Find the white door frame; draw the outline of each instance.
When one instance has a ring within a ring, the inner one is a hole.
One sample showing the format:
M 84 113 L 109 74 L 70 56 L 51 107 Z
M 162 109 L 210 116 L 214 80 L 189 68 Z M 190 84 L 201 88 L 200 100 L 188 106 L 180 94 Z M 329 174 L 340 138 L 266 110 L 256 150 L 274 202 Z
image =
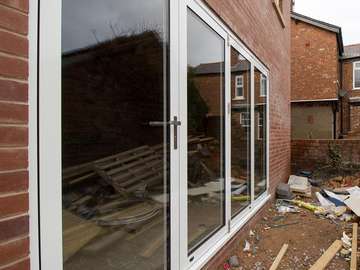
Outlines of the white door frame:
M 61 7 L 62 9 L 61 0 L 55 0 L 51 1 L 41 1 L 39 12 L 40 19 L 39 32 L 39 102 L 38 106 L 39 132 L 39 207 L 40 216 L 39 223 L 40 233 L 41 263 L 41 269 L 46 269 L 61 270 L 63 266 L 62 249 L 62 188 L 61 149 L 62 145 L 61 136 Z
M 57 0 L 51 1 L 41 1 L 39 12 L 40 19 L 39 30 L 39 93 L 38 115 L 39 139 L 39 173 L 38 177 L 39 193 L 39 203 L 38 207 L 40 212 L 39 223 L 40 237 L 38 246 L 40 250 L 41 259 L 39 263 L 42 269 L 63 270 L 62 205 L 62 169 L 61 108 L 61 36 L 62 14 L 62 0 Z M 170 155 L 171 162 L 170 177 L 175 180 L 170 181 L 171 200 L 170 204 L 171 218 L 170 230 L 171 236 L 171 266 L 173 270 L 178 270 L 179 252 L 178 246 L 180 241 L 179 236 L 179 183 L 178 179 L 179 167 L 178 150 L 174 150 L 174 143 L 172 139 L 170 143 L 171 148 Z M 178 79 L 179 74 L 178 67 L 178 13 L 179 0 L 170 0 L 169 12 L 170 18 L 169 25 L 171 34 L 170 49 L 170 71 L 168 76 L 170 88 L 170 119 L 178 115 L 179 90 Z M 171 125 L 169 138 L 173 138 L 174 129 Z
M 229 119 L 230 108 L 228 105 L 230 101 L 230 45 L 232 45 L 252 63 L 252 74 L 255 67 L 268 77 L 267 111 L 267 190 L 269 186 L 269 131 L 270 127 L 269 110 L 269 98 L 270 92 L 269 71 L 256 57 L 218 17 L 200 0 L 170 0 L 170 72 L 169 76 L 171 96 L 170 105 L 170 117 L 178 116 L 182 124 L 179 129 L 178 150 L 170 152 L 171 164 L 170 175 L 172 180 L 170 184 L 171 200 L 171 270 L 199 269 L 234 236 L 237 232 L 266 202 L 270 196 L 267 191 L 236 217 L 231 222 L 230 157 L 230 143 L 231 125 Z M 225 39 L 225 44 L 225 111 L 226 119 L 225 123 L 226 191 L 226 225 L 193 253 L 189 259 L 187 240 L 187 186 L 186 182 L 187 164 L 187 109 L 183 107 L 187 100 L 187 10 L 188 6 Z M 40 211 L 39 223 L 32 218 L 33 229 L 36 223 L 40 231 L 40 238 L 38 244 L 31 244 L 32 254 L 38 254 L 34 249 L 40 247 L 41 263 L 41 269 L 63 270 L 62 247 L 62 203 L 61 180 L 62 173 L 61 164 L 61 19 L 61 0 L 41 1 L 39 12 L 40 16 L 39 32 L 39 88 L 38 121 L 30 119 L 30 123 L 38 124 L 39 157 L 38 178 L 40 204 L 32 203 L 30 213 Z M 33 156 L 36 151 L 36 141 L 31 147 Z M 36 118 L 36 110 L 31 106 L 31 115 Z M 36 165 L 32 164 L 32 171 L 35 178 Z M 36 34 L 33 26 L 31 43 Z M 34 23 L 37 27 L 37 20 L 33 15 Z M 173 126 L 169 137 L 173 138 Z M 37 4 L 37 0 L 31 0 L 30 3 Z M 37 84 L 32 76 L 32 85 Z M 33 94 L 30 99 L 36 104 Z M 36 69 L 36 63 L 29 68 Z M 171 140 L 171 149 L 173 149 L 173 140 Z M 34 43 L 29 46 L 34 49 Z M 38 232 L 36 227 L 32 232 Z M 254 87 L 252 78 L 252 92 Z M 34 74 L 32 69 L 29 74 Z M 195 258 L 190 262 L 191 257 Z M 32 5 L 34 10 L 38 10 Z

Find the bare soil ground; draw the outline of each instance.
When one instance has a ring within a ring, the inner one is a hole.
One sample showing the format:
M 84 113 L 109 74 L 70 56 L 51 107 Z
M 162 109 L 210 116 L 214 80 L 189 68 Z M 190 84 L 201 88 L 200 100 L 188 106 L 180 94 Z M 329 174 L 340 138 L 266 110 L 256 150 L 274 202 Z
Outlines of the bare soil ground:
M 240 267 L 232 269 L 243 270 L 266 270 L 270 268 L 283 244 L 288 244 L 289 247 L 277 270 L 307 270 L 314 264 L 335 240 L 341 239 L 342 235 L 344 231 L 351 236 L 352 226 L 351 222 L 346 223 L 339 220 L 331 220 L 324 217 L 315 215 L 312 211 L 300 208 L 300 213 L 290 213 L 282 214 L 278 212 L 275 204 L 267 210 L 261 220 L 255 227 L 251 228 L 253 235 L 250 235 L 250 231 L 240 240 L 239 245 L 234 254 L 239 257 Z M 359 186 L 360 182 L 360 171 L 357 166 L 341 173 L 337 170 L 325 168 L 316 172 L 315 178 L 323 180 L 322 187 L 328 189 L 346 187 Z M 338 253 L 327 267 L 326 270 L 347 270 L 350 268 L 348 260 L 342 257 Z M 312 198 L 298 198 L 304 201 L 312 203 L 318 203 L 315 194 L 320 188 L 312 187 Z M 250 252 L 243 251 L 246 239 L 251 245 Z M 225 262 L 230 258 L 226 258 Z
M 235 254 L 239 256 L 240 266 L 238 269 L 249 270 L 256 270 L 269 269 L 283 244 L 289 244 L 288 250 L 281 262 L 278 270 L 296 270 L 309 269 L 310 267 L 335 240 L 341 238 L 343 231 L 351 229 L 351 224 L 342 223 L 336 224 L 327 219 L 321 219 L 308 210 L 301 210 L 301 213 L 288 213 L 284 215 L 279 215 L 275 207 L 269 209 L 266 214 L 262 219 L 252 230 L 256 236 L 249 236 L 240 243 L 244 243 L 247 239 L 251 244 L 251 252 L 243 252 L 244 246 L 240 246 Z M 337 255 L 326 269 L 339 270 L 345 270 L 349 269 L 349 262 Z M 280 225 L 280 227 L 272 227 L 275 225 Z
M 352 222 L 348 223 L 336 220 L 334 221 L 316 215 L 312 212 L 302 208 L 300 213 L 293 213 L 279 214 L 274 204 L 266 213 L 255 227 L 250 230 L 255 234 L 251 236 L 249 231 L 246 236 L 240 242 L 239 246 L 234 254 L 239 257 L 240 267 L 231 269 L 246 270 L 268 270 L 275 259 L 283 244 L 288 244 L 289 247 L 279 266 L 278 270 L 308 270 L 320 257 L 327 248 L 336 240 L 341 239 L 343 231 L 351 235 Z M 329 270 L 349 270 L 349 261 L 337 254 L 326 269 Z M 246 239 L 251 245 L 250 253 L 243 251 Z M 305 199 L 301 198 L 303 201 L 316 202 L 316 199 L 312 198 Z M 313 193 L 319 190 L 313 187 Z

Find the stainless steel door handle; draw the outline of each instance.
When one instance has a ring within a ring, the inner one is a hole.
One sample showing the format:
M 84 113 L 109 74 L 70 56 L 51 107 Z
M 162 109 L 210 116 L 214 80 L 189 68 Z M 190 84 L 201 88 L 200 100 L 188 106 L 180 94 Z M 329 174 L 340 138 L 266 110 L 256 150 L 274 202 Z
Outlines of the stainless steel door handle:
M 159 121 L 151 121 L 149 122 L 149 126 L 155 127 L 159 127 L 167 125 L 173 125 L 174 127 L 174 149 L 177 149 L 178 147 L 178 126 L 181 126 L 181 121 L 178 121 L 177 115 L 176 117 L 175 115 L 172 121 L 165 122 Z

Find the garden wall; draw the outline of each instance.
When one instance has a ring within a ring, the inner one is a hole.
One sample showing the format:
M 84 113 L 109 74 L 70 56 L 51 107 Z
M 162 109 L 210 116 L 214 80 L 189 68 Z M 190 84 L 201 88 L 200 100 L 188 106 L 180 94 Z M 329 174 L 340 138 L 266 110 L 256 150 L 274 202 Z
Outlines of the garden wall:
M 344 162 L 360 163 L 360 140 L 291 140 L 291 162 L 292 172 L 295 173 L 300 170 L 314 170 L 318 166 L 324 165 L 329 163 L 330 159 L 329 154 L 331 149 L 339 153 L 341 157 Z

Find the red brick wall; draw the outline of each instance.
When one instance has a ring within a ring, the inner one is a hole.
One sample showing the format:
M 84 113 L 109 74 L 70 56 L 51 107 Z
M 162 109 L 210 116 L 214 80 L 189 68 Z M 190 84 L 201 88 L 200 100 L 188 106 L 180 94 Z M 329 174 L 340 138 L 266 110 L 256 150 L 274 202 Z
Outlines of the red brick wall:
M 22 270 L 29 269 L 29 252 L 28 183 L 28 92 L 28 86 L 27 82 L 28 74 L 28 12 L 29 8 L 27 0 L 0 0 L 0 270 Z
M 324 99 L 337 98 L 337 86 L 335 81 L 340 80 L 339 75 L 339 66 L 338 55 L 337 38 L 336 33 L 330 32 L 303 22 L 292 19 L 291 24 L 291 100 L 305 100 Z
M 28 69 L 28 0 L 0 0 L 0 126 L 1 130 L 0 135 L 0 270 L 29 269 L 29 246 L 28 191 L 28 104 L 27 87 Z M 279 21 L 271 1 L 256 0 L 230 1 L 207 0 L 207 2 L 261 60 L 266 64 L 270 71 L 270 109 L 271 113 L 270 132 L 270 173 L 271 191 L 273 192 L 278 182 L 287 179 L 290 171 L 290 25 L 290 1 L 284 1 L 285 20 L 286 28 L 284 29 Z M 221 259 L 220 254 L 208 265 L 208 269 L 214 269 L 215 261 Z M 230 247 L 235 240 L 227 245 Z M 252 224 L 257 219 L 252 219 Z M 224 249 L 230 252 L 231 249 Z
M 244 0 L 240 1 L 236 0 L 221 1 L 217 0 L 206 0 L 209 5 L 230 27 L 251 50 L 266 64 L 270 71 L 270 183 L 270 189 L 273 193 L 278 182 L 284 181 L 288 178 L 290 171 L 290 59 L 290 0 L 284 1 L 284 15 L 286 27 L 283 28 L 278 18 L 275 10 L 271 1 L 255 0 Z M 231 253 L 235 246 L 240 236 L 239 234 L 226 245 L 222 251 L 209 262 L 205 269 L 216 269 L 223 261 L 225 256 Z M 256 217 L 250 221 L 250 224 L 256 222 Z
M 358 105 L 356 106 L 350 106 L 350 124 L 351 130 L 352 132 L 357 134 L 360 133 L 360 106 Z
M 296 172 L 299 170 L 314 170 L 317 166 L 327 164 L 328 160 L 329 149 L 329 145 L 337 145 L 339 148 L 342 157 L 344 161 L 350 161 L 356 163 L 360 163 L 360 140 L 291 140 L 291 149 L 292 153 L 291 158 L 292 172 Z

